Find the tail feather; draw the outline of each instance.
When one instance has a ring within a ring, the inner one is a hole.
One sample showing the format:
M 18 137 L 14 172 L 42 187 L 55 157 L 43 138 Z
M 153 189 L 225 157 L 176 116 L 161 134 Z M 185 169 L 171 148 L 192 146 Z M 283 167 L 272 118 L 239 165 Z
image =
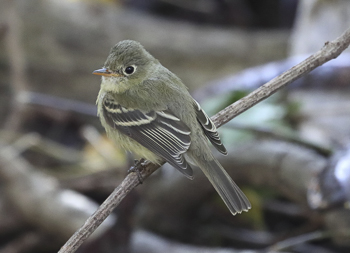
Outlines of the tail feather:
M 204 162 L 206 163 L 199 162 L 198 165 L 207 177 L 221 197 L 233 215 L 240 213 L 243 211 L 247 211 L 251 208 L 251 204 L 245 195 L 228 174 L 216 159 L 209 161 Z

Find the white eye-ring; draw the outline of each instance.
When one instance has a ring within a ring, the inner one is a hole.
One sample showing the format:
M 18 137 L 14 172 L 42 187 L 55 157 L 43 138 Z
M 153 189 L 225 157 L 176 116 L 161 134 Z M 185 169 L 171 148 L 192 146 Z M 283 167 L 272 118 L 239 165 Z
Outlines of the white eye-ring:
M 131 66 L 127 66 L 123 71 L 126 75 L 130 75 L 134 73 L 136 70 L 136 66 L 134 65 L 129 65 Z

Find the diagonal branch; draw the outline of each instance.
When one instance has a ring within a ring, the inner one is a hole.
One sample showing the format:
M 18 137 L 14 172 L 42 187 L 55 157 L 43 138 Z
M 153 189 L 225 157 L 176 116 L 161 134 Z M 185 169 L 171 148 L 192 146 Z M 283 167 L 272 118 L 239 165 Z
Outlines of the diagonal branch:
M 280 89 L 303 75 L 308 73 L 317 67 L 339 56 L 350 44 L 350 28 L 338 38 L 331 42 L 326 42 L 323 48 L 303 61 L 262 86 L 243 98 L 224 109 L 212 117 L 213 120 L 217 127 L 221 126 L 261 101 L 270 96 Z M 66 243 L 60 250 L 59 253 L 74 253 L 78 248 L 103 221 L 131 190 L 141 183 L 140 182 L 136 173 L 129 173 L 123 181 L 112 193 L 99 208 L 85 223 Z M 144 179 L 146 178 L 159 168 L 161 166 L 146 162 L 145 166 L 140 166 L 141 174 Z

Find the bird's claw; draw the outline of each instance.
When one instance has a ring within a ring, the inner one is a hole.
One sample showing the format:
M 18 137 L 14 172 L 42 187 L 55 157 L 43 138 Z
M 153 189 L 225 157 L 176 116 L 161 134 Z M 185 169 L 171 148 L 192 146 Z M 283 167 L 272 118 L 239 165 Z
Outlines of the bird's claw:
M 139 160 L 135 159 L 134 162 L 134 166 L 130 167 L 127 172 L 128 174 L 134 172 L 137 174 L 140 184 L 144 183 L 143 182 L 143 179 L 141 174 L 141 170 L 144 168 L 145 164 L 145 160 L 146 159 L 142 158 Z

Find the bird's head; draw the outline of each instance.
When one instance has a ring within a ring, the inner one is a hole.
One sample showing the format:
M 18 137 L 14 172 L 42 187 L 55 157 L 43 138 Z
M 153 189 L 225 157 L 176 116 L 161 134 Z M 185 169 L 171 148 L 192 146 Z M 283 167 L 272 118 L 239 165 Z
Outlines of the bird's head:
M 102 80 L 101 87 L 107 92 L 112 92 L 121 93 L 141 83 L 145 80 L 152 69 L 152 65 L 158 61 L 145 50 L 141 44 L 135 41 L 129 40 L 125 40 L 116 44 L 111 50 L 103 67 L 103 68 L 94 71 L 93 74 L 102 76 Z

